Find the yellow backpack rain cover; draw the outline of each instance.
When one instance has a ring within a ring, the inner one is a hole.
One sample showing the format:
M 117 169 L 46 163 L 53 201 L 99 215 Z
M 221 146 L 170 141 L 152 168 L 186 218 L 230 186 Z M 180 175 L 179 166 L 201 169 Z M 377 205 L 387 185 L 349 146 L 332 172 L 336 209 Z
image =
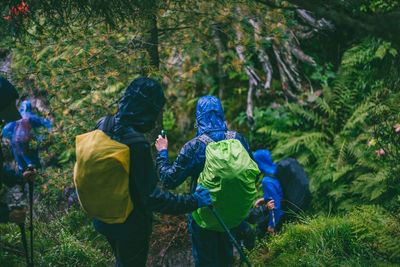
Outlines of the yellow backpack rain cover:
M 84 134 L 76 136 L 76 163 L 74 169 L 74 181 L 80 203 L 85 211 L 90 215 L 101 221 L 111 224 L 118 223 L 123 223 L 133 209 L 133 204 L 129 190 L 129 179 L 130 151 L 128 146 L 112 139 L 101 130 L 95 130 Z

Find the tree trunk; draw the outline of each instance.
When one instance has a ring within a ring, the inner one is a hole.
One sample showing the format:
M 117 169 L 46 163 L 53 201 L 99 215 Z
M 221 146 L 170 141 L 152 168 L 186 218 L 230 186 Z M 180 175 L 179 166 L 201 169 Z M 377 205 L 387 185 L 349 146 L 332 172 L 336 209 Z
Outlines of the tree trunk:
M 160 63 L 159 53 L 158 49 L 159 45 L 157 18 L 156 14 L 154 13 L 157 9 L 157 5 L 156 1 L 149 1 L 144 9 L 145 14 L 144 19 L 145 19 L 144 24 L 145 28 L 144 37 L 143 44 L 144 42 L 144 48 L 147 52 L 149 57 L 150 65 L 148 68 L 144 67 L 144 73 L 147 77 L 152 71 L 158 71 Z M 152 148 L 152 155 L 154 160 L 155 160 L 157 152 L 154 145 L 153 145 L 158 136 L 163 128 L 163 116 L 161 111 L 155 123 L 155 126 L 146 136 Z
M 150 65 L 153 69 L 158 70 L 159 70 L 160 61 L 159 57 L 158 46 L 159 46 L 158 35 L 157 18 L 155 14 L 150 14 L 148 20 L 148 38 L 145 43 L 145 48 L 147 51 L 149 55 L 150 59 Z
M 223 97 L 223 93 L 225 90 L 225 80 L 227 76 L 227 75 L 223 67 L 225 63 L 225 58 L 224 53 L 227 51 L 226 46 L 223 42 L 220 35 L 219 30 L 215 25 L 212 29 L 212 33 L 214 42 L 217 48 L 218 53 L 218 57 L 217 61 L 218 65 L 218 79 L 219 91 L 218 95 L 221 101 Z

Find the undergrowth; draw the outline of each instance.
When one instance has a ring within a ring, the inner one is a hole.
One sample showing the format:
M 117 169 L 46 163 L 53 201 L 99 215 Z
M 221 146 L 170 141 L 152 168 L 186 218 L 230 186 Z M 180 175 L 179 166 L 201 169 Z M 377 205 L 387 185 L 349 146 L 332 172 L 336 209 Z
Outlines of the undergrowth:
M 362 206 L 345 214 L 332 216 L 320 215 L 314 218 L 306 217 L 295 223 L 286 224 L 278 235 L 267 237 L 259 242 L 256 247 L 250 254 L 251 261 L 256 266 L 400 266 L 400 244 L 397 239 L 400 234 L 400 217 L 391 216 L 383 209 L 377 206 Z

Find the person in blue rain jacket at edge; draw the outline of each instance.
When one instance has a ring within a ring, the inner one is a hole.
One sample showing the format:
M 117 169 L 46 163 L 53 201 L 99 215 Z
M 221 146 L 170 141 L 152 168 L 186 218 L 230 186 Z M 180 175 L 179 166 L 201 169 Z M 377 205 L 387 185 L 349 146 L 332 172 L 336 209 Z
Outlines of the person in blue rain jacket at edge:
M 16 121 L 11 122 L 6 125 L 3 130 L 3 136 L 6 138 L 10 138 L 13 152 L 19 168 L 21 171 L 26 169 L 29 166 L 40 167 L 39 154 L 39 145 L 42 137 L 36 133 L 40 127 L 44 127 L 51 131 L 52 127 L 51 122 L 43 117 L 39 117 L 32 112 L 32 104 L 26 100 L 21 103 L 19 111 L 22 118 Z

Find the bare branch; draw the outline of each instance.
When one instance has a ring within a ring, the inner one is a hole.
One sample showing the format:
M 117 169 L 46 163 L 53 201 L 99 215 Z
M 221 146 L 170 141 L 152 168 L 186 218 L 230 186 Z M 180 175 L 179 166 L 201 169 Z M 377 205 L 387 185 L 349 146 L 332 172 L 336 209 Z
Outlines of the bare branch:
M 299 31 L 295 32 L 296 37 L 303 40 L 309 39 L 315 36 L 314 35 L 316 31 L 317 30 L 311 30 L 308 32 L 301 32 Z
M 270 61 L 268 56 L 263 47 L 262 47 L 258 45 L 258 41 L 262 40 L 261 33 L 261 28 L 259 24 L 256 20 L 250 18 L 249 22 L 251 23 L 254 28 L 254 37 L 256 41 L 257 47 L 258 48 L 257 53 L 258 58 L 262 64 L 263 68 L 267 75 L 267 78 L 264 87 L 265 89 L 269 89 L 271 84 L 272 76 L 272 69 Z M 259 92 L 257 90 L 256 95 L 259 95 Z
M 239 29 L 236 29 L 236 35 L 238 42 L 238 43 L 235 47 L 235 49 L 240 59 L 245 66 L 245 68 L 244 69 L 248 77 L 249 81 L 249 88 L 247 100 L 247 105 L 246 114 L 250 125 L 253 125 L 254 121 L 253 110 L 253 98 L 252 100 L 254 89 L 259 87 L 260 78 L 259 77 L 252 66 L 249 65 L 246 59 L 247 57 L 244 52 L 244 48 L 242 44 L 241 43 L 242 39 L 242 35 Z
M 301 61 L 305 63 L 310 65 L 315 66 L 317 65 L 313 58 L 311 56 L 307 55 L 302 51 L 299 49 L 295 47 L 293 47 L 291 51 L 294 56 Z
M 285 64 L 282 60 L 279 54 L 279 51 L 275 44 L 274 46 L 273 44 L 273 50 L 276 58 L 279 64 L 278 63 L 278 67 L 282 67 L 282 68 L 284 72 L 291 82 L 297 89 L 301 91 L 302 90 L 301 86 L 293 77 L 289 70 Z M 281 76 L 282 78 L 282 75 Z
M 280 64 L 278 64 L 278 69 L 280 74 L 282 89 L 285 94 L 285 97 L 298 102 L 298 99 L 296 95 L 289 89 L 288 80 Z
M 302 20 L 310 25 L 314 28 L 321 29 L 327 29 L 332 30 L 334 29 L 334 25 L 330 22 L 324 19 L 317 20 L 313 18 L 307 10 L 301 9 L 296 9 L 296 12 Z

